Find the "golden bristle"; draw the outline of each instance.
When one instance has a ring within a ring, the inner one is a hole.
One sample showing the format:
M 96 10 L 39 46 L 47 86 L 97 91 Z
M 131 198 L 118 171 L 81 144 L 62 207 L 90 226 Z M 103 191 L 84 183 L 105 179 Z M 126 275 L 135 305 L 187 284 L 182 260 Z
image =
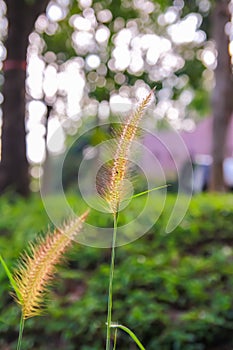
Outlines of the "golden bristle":
M 139 123 L 143 115 L 144 110 L 148 105 L 151 99 L 154 90 L 152 90 L 147 96 L 140 104 L 134 113 L 130 115 L 128 119 L 123 127 L 119 137 L 117 149 L 114 157 L 113 164 L 110 175 L 110 179 L 108 188 L 105 194 L 105 200 L 109 203 L 111 211 L 116 214 L 120 203 L 122 198 L 123 182 L 126 176 L 128 162 L 128 158 L 130 150 L 131 145 L 135 136 L 137 132 Z
M 72 220 L 61 229 L 57 229 L 52 233 L 47 234 L 46 238 L 38 238 L 37 241 L 29 246 L 29 251 L 24 253 L 21 258 L 18 265 L 18 269 L 15 271 L 14 278 L 17 285 L 20 297 L 16 297 L 17 302 L 21 305 L 22 311 L 22 315 L 24 319 L 42 314 L 44 302 L 44 296 L 46 288 L 51 281 L 56 270 L 56 265 L 61 261 L 63 256 L 67 249 L 71 244 L 76 234 L 79 233 L 88 214 L 88 211 L 81 216 Z

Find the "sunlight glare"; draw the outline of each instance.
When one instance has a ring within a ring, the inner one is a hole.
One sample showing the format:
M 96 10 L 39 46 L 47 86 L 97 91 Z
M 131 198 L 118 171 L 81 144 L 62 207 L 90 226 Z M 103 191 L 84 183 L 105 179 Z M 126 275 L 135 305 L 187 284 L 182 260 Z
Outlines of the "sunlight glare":
M 57 76 L 57 72 L 56 68 L 52 65 L 48 65 L 45 70 L 44 73 L 43 90 L 45 94 L 48 98 L 50 98 L 56 95 L 58 87 Z
M 110 108 L 113 114 L 114 113 L 129 113 L 132 107 L 132 103 L 131 99 L 127 97 L 123 97 L 119 95 L 115 94 L 113 94 L 110 98 Z
M 46 106 L 44 102 L 40 101 L 32 100 L 34 101 L 30 101 L 27 106 L 29 117 L 29 121 L 33 123 L 33 124 L 36 123 L 36 124 L 41 123 L 41 122 L 43 118 L 46 114 L 47 110 Z
M 106 9 L 103 10 L 98 12 L 97 17 L 98 21 L 103 23 L 107 23 L 111 21 L 112 19 L 112 14 L 110 10 Z
M 43 97 L 42 85 L 43 81 L 43 74 L 45 66 L 45 64 L 43 60 L 39 58 L 35 53 L 30 56 L 30 60 L 27 67 L 28 76 L 27 79 L 27 85 L 30 92 L 29 92 L 32 97 L 33 98 L 38 99 Z
M 59 154 L 63 152 L 65 147 L 65 135 L 62 127 L 59 121 L 56 117 L 49 119 L 48 124 L 47 144 L 48 149 L 50 153 L 55 154 Z
M 92 0 L 80 0 L 78 1 L 81 7 L 83 8 L 87 8 L 92 6 Z
M 0 42 L 0 59 L 1 61 L 5 60 L 6 56 L 6 49 L 3 44 L 4 43 Z
M 46 13 L 47 17 L 52 21 L 59 21 L 63 19 L 64 17 L 64 13 L 63 9 L 54 2 L 50 2 L 50 3 L 47 8 Z
M 201 15 L 194 13 L 190 13 L 192 14 L 187 15 L 184 19 L 179 21 L 179 22 L 168 27 L 168 33 L 174 43 L 179 44 L 194 42 L 200 42 L 204 41 L 205 37 L 205 35 L 203 31 L 197 30 L 199 27 L 201 23 L 202 18 Z
M 101 44 L 107 42 L 110 36 L 110 34 L 111 34 L 109 29 L 105 26 L 100 26 L 97 30 L 95 34 L 96 41 Z
M 206 67 L 213 68 L 217 67 L 216 66 L 216 62 L 217 64 L 216 60 L 217 59 L 216 57 L 216 53 L 212 51 L 214 50 L 209 49 L 205 49 L 202 51 L 201 58 Z
M 136 73 L 142 71 L 144 66 L 144 62 L 140 53 L 141 52 L 136 51 L 132 51 L 131 54 L 131 61 L 129 67 L 129 68 L 132 73 Z
M 166 12 L 164 15 L 164 19 L 167 24 L 171 24 L 175 22 L 177 18 L 178 14 L 177 9 L 176 11 L 174 7 L 170 7 Z
M 95 45 L 93 34 L 89 32 L 83 31 L 76 31 L 72 34 L 72 38 L 74 42 L 75 48 L 77 48 L 77 52 L 80 54 L 85 54 L 88 52 L 89 52 L 94 49 Z
M 130 29 L 123 28 L 125 29 L 120 30 L 116 36 L 114 40 L 116 47 L 119 46 L 129 45 L 132 38 L 132 33 Z
M 112 54 L 115 59 L 115 63 L 114 64 L 116 69 L 122 71 L 126 69 L 129 65 L 131 60 L 131 57 L 129 49 L 128 50 L 127 46 L 116 46 L 116 48 L 114 49 Z
M 29 133 L 26 138 L 27 144 L 27 157 L 31 163 L 39 164 L 45 160 L 45 141 L 43 137 L 40 136 L 42 135 L 38 135 L 37 130 L 34 131 Z
M 75 16 L 72 22 L 73 25 L 75 29 L 82 31 L 87 31 L 91 30 L 92 25 L 91 24 L 90 20 L 79 15 Z
M 95 69 L 99 67 L 100 63 L 101 63 L 100 58 L 99 56 L 94 54 L 91 54 L 86 57 L 86 63 L 89 69 Z

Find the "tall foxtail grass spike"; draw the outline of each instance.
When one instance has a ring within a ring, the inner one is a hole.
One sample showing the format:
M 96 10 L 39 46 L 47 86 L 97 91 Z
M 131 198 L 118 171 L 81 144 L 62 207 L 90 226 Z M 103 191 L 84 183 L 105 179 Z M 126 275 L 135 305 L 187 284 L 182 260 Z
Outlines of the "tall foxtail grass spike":
M 83 224 L 87 217 L 89 211 L 86 211 L 82 216 L 73 219 L 66 224 L 61 229 L 57 229 L 52 233 L 48 233 L 45 238 L 38 238 L 37 241 L 29 246 L 29 251 L 24 253 L 21 257 L 19 261 L 18 267 L 15 271 L 14 278 L 16 284 L 19 292 L 15 298 L 22 309 L 22 317 L 25 319 L 42 314 L 44 307 L 44 298 L 47 286 L 50 284 L 56 271 L 56 265 L 62 261 L 64 254 L 70 246 L 76 234 L 77 234 L 81 231 Z
M 144 111 L 148 105 L 154 92 L 154 88 L 139 105 L 138 107 L 132 115 L 130 115 L 123 126 L 119 136 L 117 149 L 113 161 L 113 165 L 110 172 L 109 181 L 108 187 L 104 195 L 105 199 L 109 204 L 112 212 L 115 214 L 117 213 L 120 203 L 122 199 L 123 181 L 126 176 L 128 162 L 128 158 L 130 150 L 131 145 L 136 135 L 138 129 L 139 123 L 142 118 Z

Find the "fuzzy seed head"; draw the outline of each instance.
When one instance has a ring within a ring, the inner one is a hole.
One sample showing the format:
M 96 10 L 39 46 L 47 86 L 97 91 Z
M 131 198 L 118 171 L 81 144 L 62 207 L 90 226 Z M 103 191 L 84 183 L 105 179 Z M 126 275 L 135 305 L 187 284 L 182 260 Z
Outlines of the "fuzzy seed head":
M 42 313 L 44 305 L 44 298 L 47 286 L 50 284 L 56 271 L 56 265 L 62 261 L 64 254 L 71 245 L 76 234 L 79 233 L 88 214 L 88 211 L 81 216 L 70 221 L 61 229 L 57 229 L 52 233 L 48 233 L 45 238 L 38 238 L 34 244 L 30 244 L 28 252 L 25 252 L 21 257 L 14 275 L 14 279 L 17 285 L 20 297 L 14 297 L 22 309 L 22 314 L 24 319 L 39 315 Z
M 150 101 L 154 90 L 152 90 L 142 102 L 133 114 L 129 116 L 122 128 L 121 132 L 119 137 L 117 149 L 114 157 L 113 164 L 110 174 L 109 178 L 110 178 L 107 190 L 105 192 L 104 196 L 106 200 L 109 204 L 111 211 L 115 214 L 118 212 L 119 206 L 123 196 L 123 181 L 126 176 L 129 156 L 130 150 L 131 145 L 136 135 L 138 129 L 139 123 L 143 115 L 143 113 Z

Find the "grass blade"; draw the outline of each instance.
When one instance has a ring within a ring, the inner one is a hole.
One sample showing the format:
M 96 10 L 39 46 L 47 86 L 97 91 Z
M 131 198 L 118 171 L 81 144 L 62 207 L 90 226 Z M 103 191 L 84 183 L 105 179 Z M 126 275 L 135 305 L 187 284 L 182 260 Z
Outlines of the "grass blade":
M 19 300 L 21 299 L 21 293 L 20 293 L 15 281 L 12 274 L 1 254 L 0 255 L 0 261 L 10 282 L 10 283 L 14 290 Z
M 161 186 L 155 187 L 151 189 L 143 191 L 132 196 L 124 199 L 122 201 L 130 200 L 141 196 L 143 195 L 151 192 L 154 191 L 166 188 L 170 186 L 169 184 L 165 184 L 167 185 L 163 185 Z
M 140 350 L 146 350 L 137 337 L 130 329 L 125 326 L 116 324 L 111 324 L 111 328 L 118 328 L 124 331 L 130 335 L 130 336 L 138 346 Z

